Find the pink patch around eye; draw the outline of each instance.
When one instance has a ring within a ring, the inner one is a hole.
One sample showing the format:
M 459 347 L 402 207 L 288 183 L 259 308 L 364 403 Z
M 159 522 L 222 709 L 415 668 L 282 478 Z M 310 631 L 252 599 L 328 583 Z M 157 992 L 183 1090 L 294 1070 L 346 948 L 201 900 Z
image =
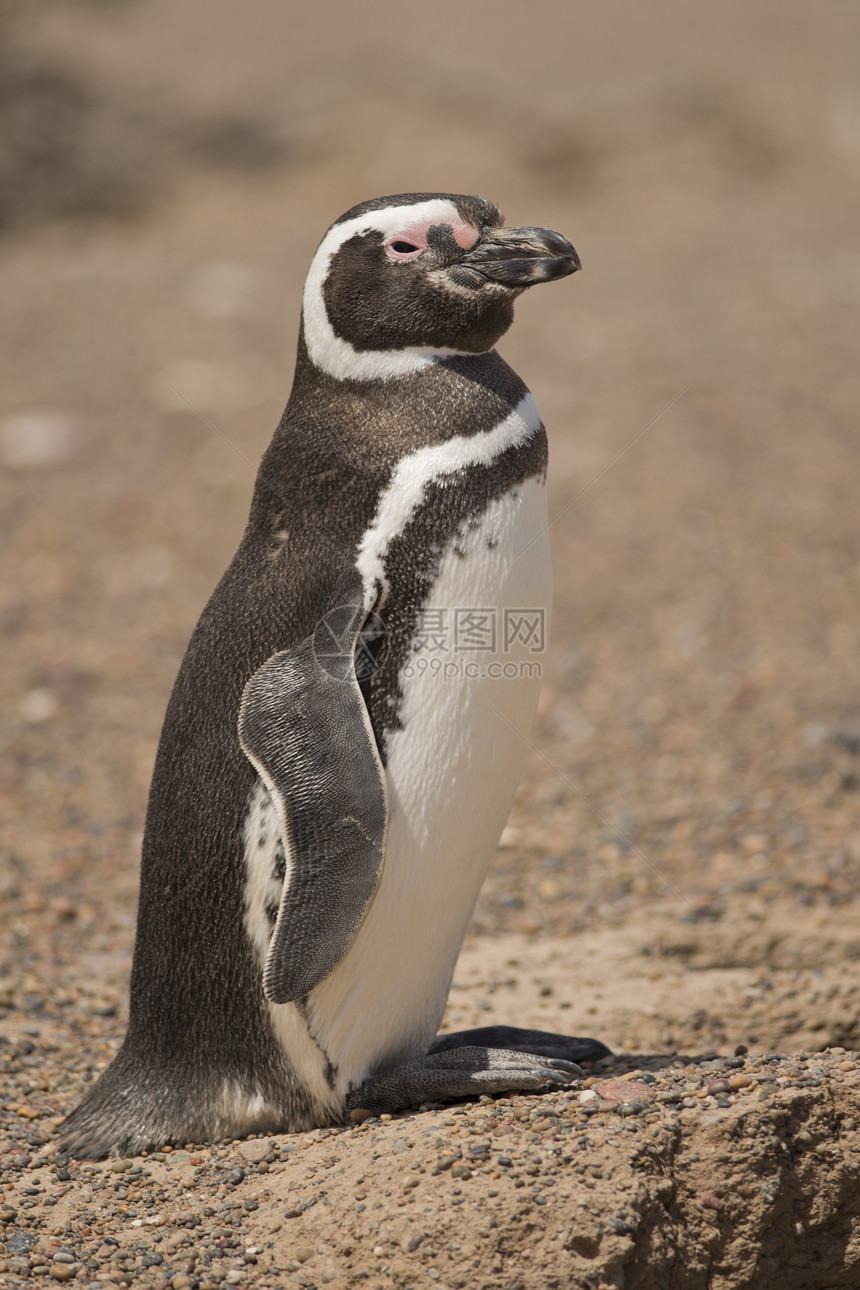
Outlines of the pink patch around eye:
M 479 241 L 480 232 L 468 224 L 456 223 L 451 225 L 453 235 L 458 245 L 463 249 L 467 250 L 472 248 Z
M 391 237 L 386 244 L 387 251 L 394 259 L 405 260 L 413 258 L 427 247 L 429 230 L 442 221 L 416 223 L 409 226 Z M 475 245 L 480 236 L 478 230 L 460 222 L 452 222 L 449 226 L 456 242 L 463 249 L 469 249 Z

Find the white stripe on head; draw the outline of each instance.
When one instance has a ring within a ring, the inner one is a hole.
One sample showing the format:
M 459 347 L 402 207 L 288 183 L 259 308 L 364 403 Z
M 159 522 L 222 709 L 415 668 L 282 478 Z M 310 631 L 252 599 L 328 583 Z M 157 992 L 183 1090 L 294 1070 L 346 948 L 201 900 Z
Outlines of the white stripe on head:
M 416 346 L 399 350 L 359 351 L 349 342 L 335 335 L 328 316 L 323 291 L 332 258 L 343 244 L 357 234 L 373 231 L 389 236 L 403 229 L 406 225 L 420 222 L 462 224 L 463 220 L 455 205 L 448 200 L 436 198 L 429 201 L 375 210 L 336 225 L 326 234 L 313 259 L 305 284 L 303 296 L 303 330 L 309 356 L 314 365 L 336 379 L 375 380 L 407 375 L 429 365 L 436 359 L 454 356 L 462 351 Z

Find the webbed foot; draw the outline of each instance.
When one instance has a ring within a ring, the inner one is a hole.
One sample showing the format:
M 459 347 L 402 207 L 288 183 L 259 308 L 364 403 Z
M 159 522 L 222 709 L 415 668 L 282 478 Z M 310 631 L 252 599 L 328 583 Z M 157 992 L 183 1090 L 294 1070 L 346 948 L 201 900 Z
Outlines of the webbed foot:
M 347 1096 L 347 1108 L 368 1108 L 379 1111 L 393 1111 L 425 1102 L 516 1091 L 531 1091 L 553 1086 L 562 1086 L 585 1074 L 574 1062 L 562 1058 L 537 1056 L 525 1052 L 471 1045 L 430 1052 L 424 1057 L 369 1078 Z
M 595 1061 L 610 1054 L 610 1050 L 600 1041 L 590 1038 L 577 1038 L 549 1032 L 505 1026 L 488 1026 L 475 1029 L 438 1035 L 428 1051 L 433 1054 L 467 1046 L 481 1046 L 489 1048 L 502 1049 L 565 1060 L 569 1062 Z

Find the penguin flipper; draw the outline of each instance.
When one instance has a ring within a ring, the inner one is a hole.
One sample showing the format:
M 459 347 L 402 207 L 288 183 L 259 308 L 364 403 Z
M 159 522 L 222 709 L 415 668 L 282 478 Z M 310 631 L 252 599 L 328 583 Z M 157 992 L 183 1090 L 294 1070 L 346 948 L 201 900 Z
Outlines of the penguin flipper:
M 239 717 L 239 734 L 242 747 L 264 781 L 277 811 L 288 862 L 278 916 L 270 942 L 263 978 L 265 994 L 274 1004 L 300 1000 L 325 978 L 345 955 L 377 890 L 383 866 L 388 816 L 385 776 L 351 658 L 328 670 L 321 666 L 311 638 L 296 648 L 273 655 L 250 679 L 245 687 Z

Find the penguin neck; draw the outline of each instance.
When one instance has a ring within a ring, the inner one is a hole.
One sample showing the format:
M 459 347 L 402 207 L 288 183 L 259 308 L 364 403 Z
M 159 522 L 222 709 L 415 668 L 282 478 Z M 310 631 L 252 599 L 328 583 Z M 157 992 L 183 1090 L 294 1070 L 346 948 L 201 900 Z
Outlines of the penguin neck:
M 403 412 L 413 401 L 442 400 L 446 406 L 445 414 L 451 435 L 463 432 L 452 423 L 452 403 L 462 403 L 464 391 L 479 402 L 499 397 L 512 409 L 528 389 L 494 348 L 478 353 L 455 352 L 441 353 L 427 359 L 412 370 L 385 377 L 378 376 L 359 379 L 353 376 L 338 378 L 314 363 L 310 356 L 302 327 L 300 331 L 293 388 L 284 417 L 285 421 L 305 400 L 322 398 L 344 404 L 382 405 Z
M 338 380 L 315 366 L 300 338 L 293 389 L 278 428 L 261 464 L 249 525 L 251 530 L 295 527 L 303 513 L 327 514 L 333 531 L 363 529 L 371 522 L 380 495 L 394 474 L 400 460 L 417 451 L 491 431 L 516 410 L 529 390 L 494 349 L 484 354 L 458 356 L 434 362 L 409 375 L 390 380 Z

